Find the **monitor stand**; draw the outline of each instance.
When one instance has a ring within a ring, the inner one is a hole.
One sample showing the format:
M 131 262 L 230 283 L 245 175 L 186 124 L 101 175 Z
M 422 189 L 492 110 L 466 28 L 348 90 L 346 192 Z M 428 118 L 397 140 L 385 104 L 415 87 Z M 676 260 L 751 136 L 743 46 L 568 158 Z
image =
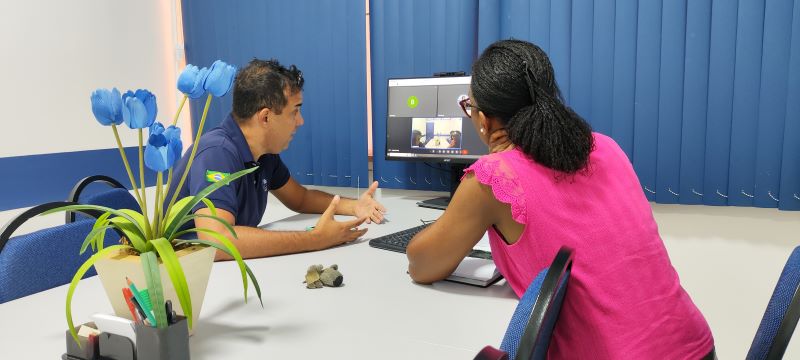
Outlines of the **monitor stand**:
M 450 200 L 454 194 L 460 182 L 461 177 L 466 166 L 465 164 L 450 164 L 450 196 L 443 197 L 439 197 L 427 200 L 417 202 L 417 205 L 421 207 L 431 208 L 445 210 L 449 204 Z

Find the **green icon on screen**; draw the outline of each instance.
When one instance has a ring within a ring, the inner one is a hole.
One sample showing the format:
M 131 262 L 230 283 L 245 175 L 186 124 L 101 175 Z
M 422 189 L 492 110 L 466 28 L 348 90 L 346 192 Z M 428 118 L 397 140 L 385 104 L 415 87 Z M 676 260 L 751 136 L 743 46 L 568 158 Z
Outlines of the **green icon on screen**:
M 412 95 L 413 96 L 408 97 L 407 102 L 407 106 L 412 109 L 416 108 L 418 106 L 419 102 L 418 98 L 417 97 Z

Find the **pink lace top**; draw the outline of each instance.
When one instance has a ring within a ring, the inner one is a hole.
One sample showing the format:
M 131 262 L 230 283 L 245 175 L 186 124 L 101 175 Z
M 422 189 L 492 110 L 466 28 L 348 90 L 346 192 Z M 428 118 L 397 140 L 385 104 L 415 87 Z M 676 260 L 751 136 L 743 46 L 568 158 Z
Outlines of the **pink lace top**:
M 501 202 L 510 204 L 513 219 L 526 227 L 514 245 L 508 245 L 493 228 L 489 228 L 490 242 L 494 259 L 498 268 L 517 295 L 522 295 L 537 273 L 550 264 L 560 247 L 566 245 L 574 249 L 574 261 L 566 295 L 548 352 L 549 359 L 700 359 L 712 350 L 713 340 L 708 324 L 681 285 L 660 236 L 650 208 L 628 158 L 615 142 L 607 136 L 595 133 L 595 149 L 590 156 L 590 171 L 586 174 L 557 178 L 554 171 L 538 164 L 516 149 L 485 156 L 464 171 L 474 173 L 479 182 L 491 187 L 494 195 Z

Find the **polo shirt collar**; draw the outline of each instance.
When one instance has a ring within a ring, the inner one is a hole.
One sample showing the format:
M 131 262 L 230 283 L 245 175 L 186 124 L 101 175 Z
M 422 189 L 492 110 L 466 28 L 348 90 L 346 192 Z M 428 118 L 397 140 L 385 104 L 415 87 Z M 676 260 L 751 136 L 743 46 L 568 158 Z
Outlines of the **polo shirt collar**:
M 247 165 L 254 162 L 253 156 L 250 150 L 249 146 L 239 125 L 233 118 L 230 113 L 222 123 L 222 127 L 229 136 L 239 153 L 244 164 Z

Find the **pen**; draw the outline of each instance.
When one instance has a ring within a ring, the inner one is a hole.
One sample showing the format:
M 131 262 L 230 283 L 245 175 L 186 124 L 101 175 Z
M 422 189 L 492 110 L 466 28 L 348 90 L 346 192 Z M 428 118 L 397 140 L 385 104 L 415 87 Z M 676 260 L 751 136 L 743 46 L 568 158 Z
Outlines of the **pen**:
M 142 297 L 141 293 L 137 289 L 134 283 L 127 277 L 126 278 L 127 283 L 130 289 L 138 303 L 144 311 L 146 317 L 152 326 L 156 326 L 155 318 L 152 314 L 152 309 L 150 308 L 150 304 L 147 304 Z
M 124 288 L 122 289 L 123 297 L 125 300 L 134 321 L 135 322 L 141 322 L 142 319 L 140 319 L 137 313 L 136 308 L 132 300 L 130 300 L 134 297 L 129 288 Z
M 168 325 L 171 325 L 173 323 L 172 314 L 172 304 L 171 300 L 166 300 L 165 303 L 165 309 L 167 321 Z
M 98 338 L 96 334 L 90 334 L 87 339 L 87 348 L 86 353 L 88 357 L 87 360 L 95 360 L 99 354 L 99 345 Z
M 145 313 L 143 309 L 139 304 L 135 297 L 131 296 L 129 299 L 134 306 L 138 314 L 138 318 L 140 323 L 142 324 L 146 324 L 147 322 Z

